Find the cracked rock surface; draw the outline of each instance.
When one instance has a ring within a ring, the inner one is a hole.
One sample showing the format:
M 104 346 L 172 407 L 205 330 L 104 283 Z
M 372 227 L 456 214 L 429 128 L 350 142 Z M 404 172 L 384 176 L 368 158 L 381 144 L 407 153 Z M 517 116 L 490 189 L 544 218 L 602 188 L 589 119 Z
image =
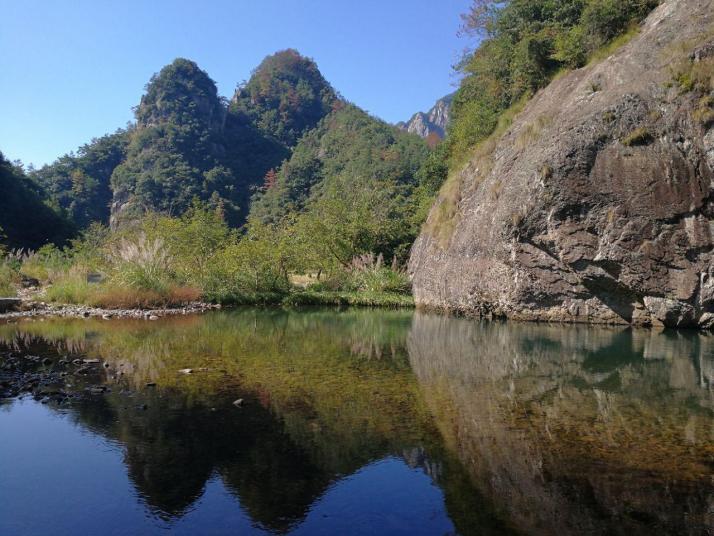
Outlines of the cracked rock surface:
M 714 46 L 714 0 L 667 0 L 643 23 L 640 34 L 605 60 L 560 77 L 536 95 L 497 144 L 486 165 L 482 158 L 471 160 L 455 178 L 459 183 L 454 217 L 446 223 L 438 221 L 443 195 L 436 203 L 425 229 L 414 245 L 409 263 L 417 305 L 471 314 L 485 314 L 515 319 L 711 328 L 714 324 L 714 128 L 695 119 L 703 95 L 684 91 L 672 82 L 672 67 L 678 60 L 707 61 L 707 51 Z

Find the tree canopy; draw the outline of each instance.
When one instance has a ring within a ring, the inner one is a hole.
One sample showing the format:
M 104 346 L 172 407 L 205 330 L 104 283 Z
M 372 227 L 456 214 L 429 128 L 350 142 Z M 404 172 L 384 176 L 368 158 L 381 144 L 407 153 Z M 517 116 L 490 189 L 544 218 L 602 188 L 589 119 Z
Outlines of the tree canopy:
M 27 177 L 21 167 L 11 163 L 0 153 L 0 221 L 0 244 L 15 248 L 37 248 L 49 242 L 62 243 L 70 237 L 73 231 L 71 223 L 60 214 L 59 210 L 51 207 L 46 201 L 42 189 Z

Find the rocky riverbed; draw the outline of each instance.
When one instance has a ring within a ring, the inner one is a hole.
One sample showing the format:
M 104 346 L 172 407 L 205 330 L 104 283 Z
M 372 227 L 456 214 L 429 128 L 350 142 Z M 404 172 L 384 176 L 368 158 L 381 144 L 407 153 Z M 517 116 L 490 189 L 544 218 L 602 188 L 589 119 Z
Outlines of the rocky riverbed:
M 108 388 L 102 385 L 106 366 L 97 359 L 54 359 L 37 355 L 3 351 L 0 355 L 0 399 L 28 395 L 43 403 L 64 404 L 75 398 L 104 393 Z
M 201 302 L 190 303 L 182 307 L 149 309 L 106 309 L 77 305 L 55 304 L 39 301 L 28 301 L 22 300 L 16 310 L 0 314 L 0 321 L 7 320 L 15 320 L 24 318 L 45 317 L 92 318 L 100 317 L 108 320 L 114 318 L 127 318 L 155 320 L 165 316 L 196 314 L 212 310 L 221 309 L 220 305 Z

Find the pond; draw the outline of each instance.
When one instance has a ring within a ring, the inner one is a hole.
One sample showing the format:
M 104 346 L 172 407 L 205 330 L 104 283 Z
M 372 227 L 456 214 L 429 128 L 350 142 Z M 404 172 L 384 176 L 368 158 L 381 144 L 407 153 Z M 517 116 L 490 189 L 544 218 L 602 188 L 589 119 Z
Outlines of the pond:
M 0 325 L 0 381 L 13 359 L 27 362 L 25 373 L 61 373 L 66 399 L 25 394 L 0 401 L 0 535 L 157 534 L 573 534 L 710 534 L 714 529 L 714 336 L 695 333 L 472 321 L 411 311 L 246 309 L 148 321 L 50 319 Z

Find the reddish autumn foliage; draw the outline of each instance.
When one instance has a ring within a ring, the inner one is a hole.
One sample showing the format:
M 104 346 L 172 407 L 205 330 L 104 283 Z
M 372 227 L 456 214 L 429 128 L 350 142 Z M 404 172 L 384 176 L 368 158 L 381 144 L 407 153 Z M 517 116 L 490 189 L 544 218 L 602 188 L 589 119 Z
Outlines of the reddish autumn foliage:
M 275 186 L 277 182 L 277 174 L 274 169 L 270 169 L 266 174 L 264 178 L 264 182 L 263 186 L 265 190 L 269 190 Z

